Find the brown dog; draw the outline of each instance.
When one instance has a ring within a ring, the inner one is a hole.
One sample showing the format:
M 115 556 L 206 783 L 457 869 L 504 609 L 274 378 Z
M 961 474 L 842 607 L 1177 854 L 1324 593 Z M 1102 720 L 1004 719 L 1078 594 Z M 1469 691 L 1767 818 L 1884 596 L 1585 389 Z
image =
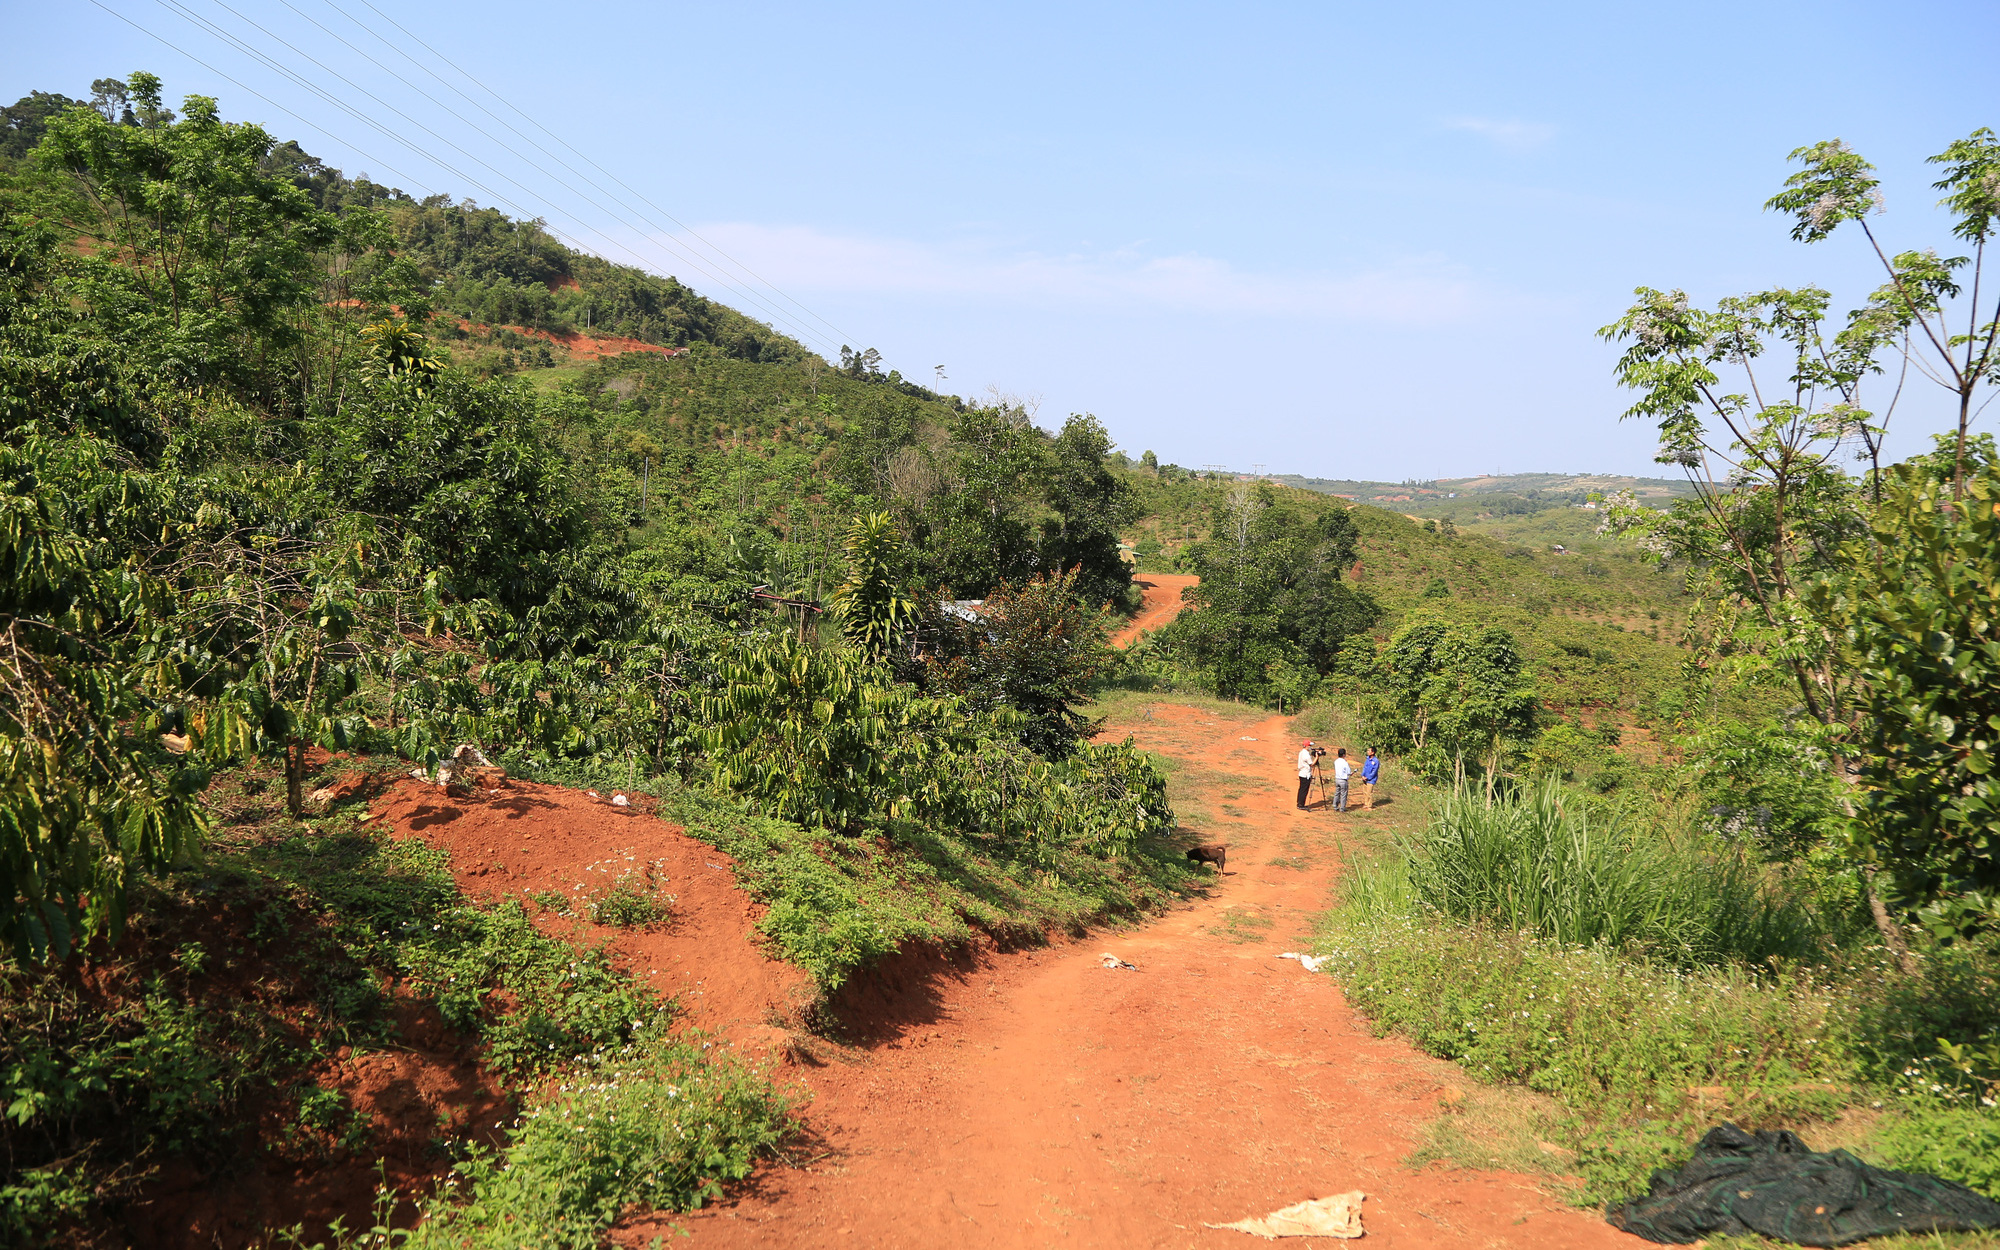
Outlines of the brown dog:
M 1192 847 L 1186 851 L 1186 858 L 1192 863 L 1197 865 L 1203 862 L 1212 863 L 1219 874 L 1226 871 L 1226 862 L 1227 844 L 1206 844 Z

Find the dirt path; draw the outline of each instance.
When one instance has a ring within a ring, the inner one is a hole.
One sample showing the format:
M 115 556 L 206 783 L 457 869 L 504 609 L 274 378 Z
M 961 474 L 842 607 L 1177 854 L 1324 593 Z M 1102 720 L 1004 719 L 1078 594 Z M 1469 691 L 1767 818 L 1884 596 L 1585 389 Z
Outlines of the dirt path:
M 1149 926 L 1065 947 L 886 973 L 876 988 L 889 1012 L 874 1046 L 826 1049 L 799 1074 L 814 1096 L 807 1121 L 819 1140 L 802 1167 L 768 1168 L 750 1193 L 688 1218 L 694 1246 L 1249 1247 L 1244 1234 L 1204 1228 L 1309 1198 L 1363 1189 L 1367 1244 L 1385 1247 L 1588 1247 L 1639 1244 L 1545 1194 L 1532 1177 L 1404 1166 L 1453 1069 L 1392 1040 L 1373 1038 L 1332 981 L 1274 956 L 1302 948 L 1335 873 L 1337 840 L 1346 824 L 1369 816 L 1294 812 L 1287 778 L 1294 749 L 1283 720 L 1231 721 L 1188 707 L 1160 703 L 1141 721 L 1114 729 L 1177 759 L 1218 816 L 1203 832 L 1231 843 L 1230 870 L 1206 898 Z M 620 1229 L 620 1243 L 640 1246 L 665 1224 Z M 1138 967 L 1107 971 L 1099 960 L 1109 950 Z
M 1145 573 L 1135 576 L 1134 583 L 1143 589 L 1142 605 L 1138 613 L 1111 640 L 1113 646 L 1123 647 L 1138 639 L 1141 633 L 1160 628 L 1177 617 L 1182 609 L 1181 590 L 1200 582 L 1198 576 Z

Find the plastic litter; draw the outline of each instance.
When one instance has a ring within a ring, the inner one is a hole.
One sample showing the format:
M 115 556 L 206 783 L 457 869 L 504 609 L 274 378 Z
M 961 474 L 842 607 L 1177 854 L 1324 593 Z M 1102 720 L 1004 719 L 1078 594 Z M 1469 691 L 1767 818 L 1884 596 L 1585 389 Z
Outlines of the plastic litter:
M 491 764 L 475 744 L 461 744 L 438 768 L 435 779 L 437 785 L 443 786 L 452 784 L 465 774 L 471 773 L 476 769 L 490 768 Z
M 2000 1228 L 2000 1204 L 1956 1183 L 1931 1176 L 1877 1169 L 1841 1149 L 1817 1154 L 1791 1131 L 1747 1132 L 1731 1123 L 1710 1129 L 1683 1168 L 1654 1173 L 1647 1196 L 1607 1206 L 1606 1218 L 1614 1227 L 1660 1244 L 1688 1244 L 1714 1235 L 1761 1235 L 1806 1246 L 1831 1247 L 1899 1232 L 1969 1231 Z
M 1296 960 L 1304 967 L 1306 971 L 1316 973 L 1329 957 L 1312 955 L 1294 952 L 1286 952 L 1279 955 L 1279 958 Z
M 1102 966 L 1107 969 L 1135 969 L 1136 965 L 1122 960 L 1113 954 L 1109 952 L 1102 954 L 1100 958 Z
M 1263 1216 L 1250 1217 L 1228 1224 L 1205 1223 L 1206 1227 L 1241 1231 L 1268 1240 L 1283 1237 L 1319 1236 L 1352 1239 L 1362 1237 L 1361 1206 L 1366 1194 L 1360 1190 L 1301 1202 Z
M 626 796 L 622 794 L 615 794 L 610 801 L 611 805 L 619 807 L 629 807 L 630 803 Z

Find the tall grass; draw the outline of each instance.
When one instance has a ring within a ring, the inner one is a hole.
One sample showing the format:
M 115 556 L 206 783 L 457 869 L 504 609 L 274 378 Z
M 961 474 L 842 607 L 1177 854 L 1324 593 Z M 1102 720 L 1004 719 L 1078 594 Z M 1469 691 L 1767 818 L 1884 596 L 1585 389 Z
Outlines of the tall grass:
M 1552 785 L 1488 801 L 1463 788 L 1449 797 L 1428 829 L 1400 844 L 1410 898 L 1422 908 L 1466 923 L 1487 923 L 1567 946 L 1607 946 L 1685 963 L 1806 957 L 1820 947 L 1828 929 L 1819 916 L 1771 870 L 1728 848 L 1636 836 L 1629 827 L 1591 816 Z

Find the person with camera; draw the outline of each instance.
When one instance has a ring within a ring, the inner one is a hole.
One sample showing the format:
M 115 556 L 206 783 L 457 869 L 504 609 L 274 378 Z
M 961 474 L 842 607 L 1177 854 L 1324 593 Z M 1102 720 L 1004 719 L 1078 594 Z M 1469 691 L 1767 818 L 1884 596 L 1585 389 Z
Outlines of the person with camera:
M 1318 760 L 1325 752 L 1309 739 L 1299 753 L 1297 759 L 1298 776 L 1299 780 L 1296 801 L 1296 808 L 1303 811 L 1308 809 L 1308 798 L 1313 781 Z

